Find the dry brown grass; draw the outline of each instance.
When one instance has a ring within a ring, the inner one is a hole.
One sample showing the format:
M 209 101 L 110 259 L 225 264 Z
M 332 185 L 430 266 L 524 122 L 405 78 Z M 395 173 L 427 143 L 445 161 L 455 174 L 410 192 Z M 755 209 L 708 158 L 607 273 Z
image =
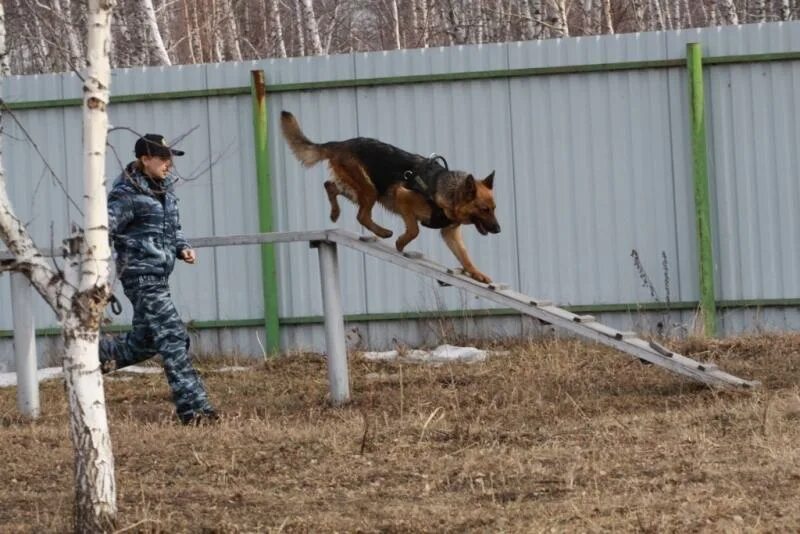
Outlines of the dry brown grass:
M 569 531 L 797 531 L 800 527 L 797 491 L 800 486 L 800 396 L 800 336 L 786 335 L 688 342 L 677 348 L 718 363 L 731 373 L 762 380 L 765 388 L 755 393 L 717 393 L 606 349 L 570 340 L 529 342 L 512 346 L 510 355 L 471 365 L 430 366 L 369 363 L 354 357 L 351 366 L 354 403 L 336 410 L 326 405 L 326 369 L 321 359 L 309 356 L 253 364 L 251 373 L 211 373 L 217 362 L 204 362 L 206 385 L 227 416 L 218 427 L 184 428 L 173 423 L 165 380 L 159 375 L 106 382 L 116 464 L 120 528 L 130 532 L 348 531 L 373 532 L 430 531 L 504 531 L 508 532 Z M 0 531 L 50 532 L 68 530 L 71 512 L 71 458 L 62 385 L 53 381 L 42 385 L 43 418 L 31 425 L 15 417 L 15 390 L 0 391 Z

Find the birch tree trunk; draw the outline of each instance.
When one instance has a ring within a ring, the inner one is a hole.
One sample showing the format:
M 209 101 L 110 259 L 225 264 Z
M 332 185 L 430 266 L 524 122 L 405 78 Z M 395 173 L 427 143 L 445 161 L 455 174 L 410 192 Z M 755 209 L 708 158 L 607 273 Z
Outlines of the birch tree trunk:
M 588 35 L 598 35 L 602 33 L 602 15 L 603 11 L 602 2 L 605 0 L 584 0 L 582 8 L 584 33 Z
M 192 44 L 192 49 L 196 58 L 198 63 L 205 63 L 205 56 L 201 32 L 199 21 L 197 2 L 192 2 L 191 24 L 193 27 L 190 31 L 190 40 Z M 187 26 L 189 25 L 188 12 L 187 10 Z M 190 4 L 187 1 L 185 5 Z
M 147 30 L 150 51 L 158 65 L 163 65 L 168 66 L 172 64 L 163 41 L 156 16 L 152 0 L 139 0 L 139 7 L 143 21 Z
M 312 0 L 300 0 L 303 11 L 303 17 L 305 24 L 305 29 L 309 39 L 312 53 L 314 55 L 320 55 L 323 53 L 323 49 L 316 17 L 313 6 Z
M 428 48 L 430 43 L 429 30 L 429 11 L 428 0 L 417 0 L 416 5 L 418 9 L 418 21 L 419 25 L 420 41 L 419 45 L 424 48 Z
M 41 23 L 37 16 L 31 16 L 36 38 L 36 44 L 33 49 L 37 51 L 35 55 L 39 62 L 41 67 L 40 67 L 43 72 L 47 72 L 52 65 L 52 59 L 49 48 L 44 36 Z
M 189 52 L 190 63 L 200 63 L 203 61 L 198 61 L 198 57 L 195 51 L 196 45 L 196 38 L 197 36 L 193 28 L 192 21 L 189 10 L 189 3 L 184 1 L 183 5 L 185 34 L 187 42 L 187 48 Z
M 3 2 L 0 1 L 0 99 L 2 99 L 2 83 L 10 74 L 10 67 L 9 54 L 6 47 L 6 33 L 5 12 Z M 2 156 L 2 110 L 0 110 L 0 194 L 3 194 L 5 187 L 3 179 Z
M 174 45 L 172 38 L 172 33 L 174 21 L 174 13 L 171 9 L 170 4 L 172 3 L 167 0 L 158 0 L 156 7 L 156 14 L 158 27 L 161 28 L 161 35 L 166 50 L 168 54 Z M 174 55 L 178 51 L 172 50 Z
M 339 22 L 339 15 L 340 11 L 341 3 L 337 3 L 334 8 L 334 9 L 331 21 L 326 33 L 324 48 L 324 54 L 330 54 L 332 43 L 336 32 L 337 26 Z
M 664 0 L 663 12 L 664 24 L 664 29 L 671 30 L 674 26 L 672 8 L 672 4 L 670 3 L 674 0 Z
M 53 12 L 58 18 L 60 23 L 63 25 L 67 43 L 67 49 L 69 52 L 70 62 L 75 68 L 80 69 L 84 67 L 84 55 L 75 25 L 72 18 L 71 0 L 53 0 Z
M 211 51 L 214 62 L 224 62 L 224 49 L 222 35 L 219 27 L 221 18 L 218 6 L 217 0 L 211 0 L 211 15 L 212 25 L 209 33 L 210 35 Z
M 485 41 L 485 35 L 486 23 L 483 6 L 483 0 L 475 0 L 474 21 L 474 25 L 476 29 L 476 43 L 481 44 Z M 527 0 L 522 0 L 525 5 L 527 6 Z
M 765 0 L 752 0 L 750 8 L 751 14 L 751 22 L 761 23 L 766 21 L 766 9 Z
M 780 16 L 781 20 L 786 21 L 791 20 L 792 16 L 792 9 L 790 4 L 790 0 L 781 0 L 781 9 Z
M 295 0 L 296 22 L 296 33 L 298 41 L 298 51 L 300 56 L 306 56 L 305 43 L 305 38 L 303 26 L 303 11 L 301 3 L 301 0 Z
M 542 22 L 545 20 L 546 4 L 546 0 L 533 0 L 533 9 L 532 7 L 533 14 L 537 28 L 534 38 L 538 39 L 546 39 L 549 35 L 549 28 Z
M 634 19 L 636 24 L 636 31 L 644 31 L 647 29 L 645 21 L 645 15 L 646 9 L 645 0 L 631 0 L 631 3 L 634 15 Z
M 690 7 L 689 0 L 683 0 L 682 9 L 683 15 L 683 19 L 681 23 L 683 28 L 688 28 L 693 27 L 693 22 Z
M 242 55 L 240 43 L 239 31 L 234 12 L 230 0 L 224 0 L 222 4 L 223 23 L 222 24 L 228 58 L 235 61 L 242 61 Z
M 522 0 L 522 12 L 524 19 L 523 40 L 533 40 L 536 35 L 536 17 L 535 19 L 530 0 Z
M 735 25 L 739 24 L 739 20 L 734 0 L 719 0 L 717 5 L 719 10 L 720 15 L 724 24 Z
M 700 2 L 700 6 L 701 14 L 703 18 L 703 25 L 707 26 L 711 26 L 711 18 L 709 12 L 709 10 L 705 4 L 705 2 Z
M 602 14 L 603 22 L 603 29 L 604 33 L 609 34 L 613 34 L 615 33 L 613 25 L 612 15 L 611 0 L 603 0 L 602 8 L 603 8 Z
M 390 0 L 392 18 L 393 24 L 394 44 L 396 49 L 401 49 L 402 47 L 400 27 L 399 12 L 397 2 L 397 0 Z
M 648 23 L 648 30 L 662 30 L 666 28 L 662 9 L 660 0 L 650 0 Z
M 73 276 L 77 278 L 79 291 L 72 303 L 72 309 L 64 323 L 63 333 L 66 349 L 64 368 L 71 415 L 71 432 L 76 455 L 76 475 L 75 530 L 86 532 L 105 531 L 116 519 L 116 499 L 114 466 L 98 352 L 99 329 L 105 305 L 111 293 L 109 282 L 109 262 L 111 255 L 109 243 L 105 180 L 105 159 L 108 124 L 107 109 L 111 77 L 108 53 L 111 36 L 110 32 L 111 12 L 116 0 L 89 0 L 89 16 L 87 48 L 87 71 L 84 83 L 83 113 L 84 177 L 84 236 L 81 255 L 69 261 L 78 267 Z
M 280 11 L 278 3 L 278 0 L 268 0 L 270 8 L 270 17 L 272 25 L 272 31 L 273 39 L 278 55 L 283 58 L 287 57 L 287 52 L 283 34 L 282 24 Z
M 90 0 L 88 4 L 89 18 L 88 28 L 87 69 L 84 85 L 84 150 L 85 174 L 84 217 L 85 233 L 75 232 L 65 253 L 64 274 L 57 272 L 37 249 L 25 227 L 13 211 L 6 191 L 5 178 L 0 160 L 0 237 L 14 257 L 11 261 L 0 262 L 0 270 L 15 270 L 24 274 L 55 312 L 61 323 L 65 348 L 64 371 L 70 418 L 70 432 L 75 453 L 75 485 L 74 532 L 98 533 L 113 530 L 116 519 L 116 496 L 113 460 L 98 353 L 99 327 L 106 301 L 110 294 L 108 264 L 110 256 L 104 173 L 110 74 L 109 53 L 111 11 L 115 0 Z M 0 31 L 0 57 L 5 57 L 5 28 Z M 0 24 L 4 19 L 0 3 Z
M 553 13 L 553 30 L 557 37 L 568 37 L 570 36 L 567 18 L 567 11 L 566 0 L 550 0 Z

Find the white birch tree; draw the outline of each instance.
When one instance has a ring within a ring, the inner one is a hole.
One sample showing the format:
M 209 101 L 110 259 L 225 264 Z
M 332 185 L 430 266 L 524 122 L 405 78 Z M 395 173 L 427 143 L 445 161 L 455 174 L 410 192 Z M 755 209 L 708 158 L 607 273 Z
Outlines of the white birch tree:
M 765 0 L 752 0 L 750 5 L 751 21 L 757 23 L 766 22 L 767 17 L 766 6 Z
M 418 31 L 420 36 L 419 39 L 419 46 L 425 48 L 429 48 L 430 39 L 429 32 L 430 28 L 429 23 L 429 11 L 428 0 L 414 0 L 415 7 L 417 11 Z
M 650 0 L 648 11 L 648 17 L 647 28 L 650 30 L 662 30 L 666 28 L 664 17 L 660 0 Z
M 781 7 L 780 16 L 781 20 L 786 21 L 791 20 L 792 16 L 792 9 L 790 0 L 781 0 Z
M 570 34 L 567 17 L 567 0 L 549 0 L 552 8 L 552 29 L 556 37 L 569 37 Z
M 402 48 L 400 25 L 400 20 L 398 7 L 397 0 L 390 0 L 391 11 L 393 27 L 394 47 L 398 50 Z
M 534 11 L 529 0 L 522 0 L 522 13 L 524 18 L 523 37 L 526 40 L 533 40 L 536 36 L 536 19 L 538 18 L 538 14 L 534 17 Z
M 12 210 L 0 159 L 0 238 L 14 257 L 11 261 L 0 262 L 0 269 L 22 272 L 55 312 L 61 324 L 65 352 L 63 365 L 69 409 L 69 427 L 75 454 L 74 475 L 75 490 L 74 525 L 75 532 L 100 533 L 113 529 L 117 509 L 113 459 L 98 352 L 99 328 L 106 302 L 110 294 L 108 224 L 104 175 L 110 76 L 109 53 L 111 11 L 115 0 L 88 0 L 88 13 L 87 70 L 84 83 L 83 113 L 84 119 L 84 231 L 75 231 L 66 244 L 64 252 L 65 264 L 63 274 L 55 270 L 37 249 L 25 226 Z M 0 2 L 0 58 L 6 58 L 3 6 Z M 0 84 L 7 73 L 7 62 L 3 61 Z
M 714 0 L 712 3 L 712 10 L 715 4 L 724 24 L 733 25 L 739 24 L 739 19 L 736 6 L 733 0 Z
M 227 50 L 228 58 L 234 61 L 242 61 L 242 55 L 240 41 L 240 34 L 234 12 L 230 0 L 222 0 L 221 12 L 223 17 L 222 24 L 222 30 L 225 40 L 225 49 Z
M 156 64 L 161 65 L 168 66 L 172 64 L 164 43 L 159 26 L 152 0 L 139 0 L 138 4 L 143 25 L 147 29 L 147 33 L 151 55 L 156 60 Z
M 693 26 L 693 23 L 689 0 L 683 0 L 682 10 L 683 16 L 682 27 L 689 28 Z
M 81 42 L 72 17 L 71 0 L 53 0 L 53 11 L 64 30 L 66 38 L 70 62 L 74 68 L 84 68 L 83 59 L 84 55 L 82 49 Z
M 611 0 L 603 0 L 602 5 L 603 31 L 607 34 L 613 34 L 615 33 L 613 25 L 612 14 Z
M 314 9 L 312 0 L 300 0 L 305 31 L 310 42 L 311 50 L 312 55 L 321 55 L 323 52 L 322 42 L 320 36 L 319 29 Z
M 283 33 L 283 24 L 281 19 L 281 15 L 278 3 L 278 0 L 268 0 L 269 4 L 272 33 L 272 37 L 279 57 L 283 58 L 287 57 L 287 51 Z
M 295 0 L 295 20 L 296 24 L 295 29 L 295 33 L 297 37 L 297 42 L 298 54 L 296 55 L 302 56 L 306 56 L 305 43 L 305 38 L 303 24 L 303 9 L 301 4 L 301 0 Z

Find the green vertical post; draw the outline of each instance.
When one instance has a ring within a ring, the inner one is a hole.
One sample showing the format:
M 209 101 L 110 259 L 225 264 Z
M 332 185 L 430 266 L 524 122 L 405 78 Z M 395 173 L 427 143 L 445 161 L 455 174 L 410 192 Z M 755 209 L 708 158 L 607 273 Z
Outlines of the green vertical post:
M 708 175 L 704 96 L 704 87 L 702 49 L 700 43 L 687 43 L 687 66 L 689 82 L 691 134 L 694 191 L 699 252 L 700 298 L 701 312 L 706 335 L 714 336 L 716 332 L 716 302 L 714 284 L 714 265 L 711 226 L 711 213 Z
M 273 231 L 273 221 L 271 179 L 269 168 L 268 127 L 265 74 L 263 70 L 252 70 L 251 75 L 251 87 L 256 167 L 256 173 L 258 188 L 259 232 L 266 233 Z M 275 354 L 280 350 L 278 296 L 278 283 L 274 244 L 266 244 L 261 246 L 262 275 L 266 348 L 269 354 Z

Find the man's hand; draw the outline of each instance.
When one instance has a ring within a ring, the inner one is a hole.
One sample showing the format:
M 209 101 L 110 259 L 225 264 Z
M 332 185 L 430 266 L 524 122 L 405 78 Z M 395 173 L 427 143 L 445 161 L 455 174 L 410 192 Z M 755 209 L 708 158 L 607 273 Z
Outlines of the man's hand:
M 184 261 L 189 264 L 194 264 L 196 261 L 196 254 L 194 250 L 189 248 L 183 250 L 180 254 L 180 258 Z

